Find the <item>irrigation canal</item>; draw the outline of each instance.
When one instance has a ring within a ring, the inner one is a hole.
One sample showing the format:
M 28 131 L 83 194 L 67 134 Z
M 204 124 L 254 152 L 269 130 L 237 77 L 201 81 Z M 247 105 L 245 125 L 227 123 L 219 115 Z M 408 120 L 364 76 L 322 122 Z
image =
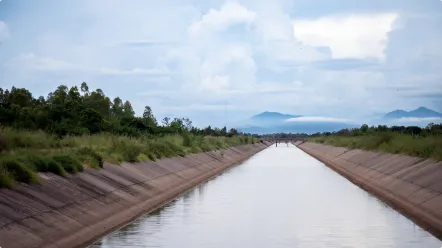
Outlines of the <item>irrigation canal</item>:
M 91 248 L 149 247 L 173 248 L 178 247 L 217 248 L 243 248 L 247 247 L 260 248 L 280 248 L 285 247 L 314 248 L 349 247 L 362 248 L 442 248 L 442 242 L 415 225 L 408 219 L 331 170 L 320 162 L 306 154 L 294 146 L 282 144 L 277 147 L 273 146 L 257 154 L 242 164 L 195 188 L 160 210 L 145 216 L 94 244 Z

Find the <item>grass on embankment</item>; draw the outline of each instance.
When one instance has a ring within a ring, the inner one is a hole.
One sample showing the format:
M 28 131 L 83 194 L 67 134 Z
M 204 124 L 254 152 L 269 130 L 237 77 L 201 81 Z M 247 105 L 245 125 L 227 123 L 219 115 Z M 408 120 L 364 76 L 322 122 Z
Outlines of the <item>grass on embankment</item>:
M 83 171 L 84 166 L 96 168 L 103 167 L 104 161 L 116 164 L 123 162 L 139 162 L 159 159 L 165 157 L 184 156 L 190 153 L 197 153 L 257 142 L 258 140 L 251 137 L 240 136 L 230 137 L 194 136 L 190 134 L 158 136 L 143 136 L 139 138 L 135 138 L 105 134 L 69 137 L 59 140 L 56 137 L 43 132 L 37 132 L 19 131 L 7 128 L 0 130 L 0 187 L 9 187 L 16 181 L 28 183 L 38 181 L 37 172 L 51 172 L 64 177 L 68 173 L 74 174 Z
M 425 137 L 417 136 L 414 137 L 410 135 L 386 132 L 384 133 L 378 133 L 359 136 L 325 136 L 310 138 L 309 141 L 319 143 L 335 146 L 344 147 L 351 149 L 356 149 L 371 150 L 396 154 L 401 154 L 426 158 L 432 158 L 439 161 L 442 160 L 442 136 L 429 136 Z

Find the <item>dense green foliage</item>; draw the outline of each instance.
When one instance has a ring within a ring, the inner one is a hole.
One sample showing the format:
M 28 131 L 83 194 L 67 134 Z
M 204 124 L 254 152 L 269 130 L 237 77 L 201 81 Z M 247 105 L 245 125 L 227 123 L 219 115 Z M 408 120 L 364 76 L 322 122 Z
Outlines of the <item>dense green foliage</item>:
M 309 140 L 313 142 L 328 144 L 329 145 L 368 150 L 374 150 L 391 153 L 395 153 L 421 157 L 428 158 L 433 158 L 437 160 L 442 160 L 442 124 L 435 124 L 431 123 L 424 128 L 413 126 L 403 127 L 405 126 L 396 126 L 390 127 L 384 126 L 370 127 L 367 125 L 362 125 L 361 128 L 349 129 L 344 129 L 337 132 L 330 132 L 313 134 Z
M 100 89 L 90 92 L 86 83 L 82 83 L 80 89 L 76 86 L 69 88 L 63 85 L 59 86 L 54 92 L 49 93 L 46 98 L 42 96 L 35 98 L 27 89 L 14 87 L 10 90 L 0 89 L 0 125 L 18 129 L 39 130 L 62 137 L 66 135 L 76 135 L 95 134 L 104 132 L 134 137 L 138 137 L 144 134 L 156 135 L 161 134 L 174 134 L 186 132 L 196 135 L 231 136 L 239 135 L 236 129 L 232 129 L 208 127 L 201 129 L 192 126 L 192 121 L 187 118 L 163 118 L 162 125 L 158 124 L 150 107 L 146 106 L 142 116 L 137 118 L 130 102 L 117 97 L 112 100 Z
M 79 90 L 76 86 L 69 88 L 62 85 L 45 97 L 34 98 L 28 90 L 14 87 L 10 90 L 0 90 L 0 188 L 10 186 L 14 181 L 27 182 L 35 182 L 39 180 L 35 172 L 50 172 L 63 176 L 67 173 L 74 174 L 83 171 L 84 167 L 98 168 L 103 167 L 105 161 L 113 163 L 130 162 L 139 162 L 166 157 L 183 156 L 187 154 L 220 149 L 243 144 L 256 143 L 257 139 L 251 136 L 240 133 L 235 129 L 205 127 L 201 129 L 193 126 L 191 121 L 187 118 L 164 118 L 159 125 L 150 107 L 146 106 L 142 117 L 136 117 L 130 102 L 121 100 L 118 96 L 111 101 L 100 89 L 90 92 L 86 83 L 82 83 Z

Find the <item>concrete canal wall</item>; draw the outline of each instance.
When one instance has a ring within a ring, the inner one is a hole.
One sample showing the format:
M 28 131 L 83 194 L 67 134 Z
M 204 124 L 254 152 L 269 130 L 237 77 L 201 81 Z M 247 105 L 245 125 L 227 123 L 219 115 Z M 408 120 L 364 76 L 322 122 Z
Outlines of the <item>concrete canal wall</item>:
M 316 158 L 355 184 L 376 196 L 408 217 L 424 229 L 426 229 L 440 239 L 442 238 L 442 163 L 433 160 L 394 154 L 387 154 L 369 151 L 365 151 L 356 149 L 350 150 L 346 148 L 329 146 L 320 144 L 305 142 L 307 143 L 297 143 L 298 147 L 307 153 Z
M 30 185 L 24 184 L 18 185 L 11 189 L 0 189 L 0 248 L 28 248 L 51 247 L 64 248 L 85 246 L 135 219 L 164 205 L 186 191 L 250 157 L 260 151 L 266 148 L 266 144 L 259 143 L 216 151 L 160 160 L 153 162 L 117 165 L 106 164 L 102 170 L 88 169 L 81 173 L 65 178 L 48 173 L 40 175 L 40 183 Z

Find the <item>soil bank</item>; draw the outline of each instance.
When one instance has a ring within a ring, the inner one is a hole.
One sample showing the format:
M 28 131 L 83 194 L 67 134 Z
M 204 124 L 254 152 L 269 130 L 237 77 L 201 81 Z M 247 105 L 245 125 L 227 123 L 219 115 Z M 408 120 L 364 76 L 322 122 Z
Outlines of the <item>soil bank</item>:
M 155 162 L 115 165 L 106 164 L 102 170 L 86 169 L 81 173 L 64 178 L 50 173 L 39 173 L 40 184 L 19 184 L 10 189 L 0 189 L 0 248 L 29 248 L 52 247 L 56 248 L 83 247 L 143 215 L 161 207 L 193 187 L 215 176 L 266 148 L 267 144 L 259 143 L 251 145 L 247 145 L 210 152 L 189 155 L 185 157 L 181 157 L 162 159 Z
M 438 162 L 431 159 L 427 159 L 395 154 L 388 154 L 370 151 L 365 151 L 357 149 L 349 149 L 341 147 L 335 147 L 321 144 L 305 142 L 306 143 L 297 142 L 296 144 L 299 148 L 322 162 L 332 169 L 360 187 L 374 195 L 399 211 L 424 229 L 428 231 L 440 239 L 442 238 L 442 162 Z

